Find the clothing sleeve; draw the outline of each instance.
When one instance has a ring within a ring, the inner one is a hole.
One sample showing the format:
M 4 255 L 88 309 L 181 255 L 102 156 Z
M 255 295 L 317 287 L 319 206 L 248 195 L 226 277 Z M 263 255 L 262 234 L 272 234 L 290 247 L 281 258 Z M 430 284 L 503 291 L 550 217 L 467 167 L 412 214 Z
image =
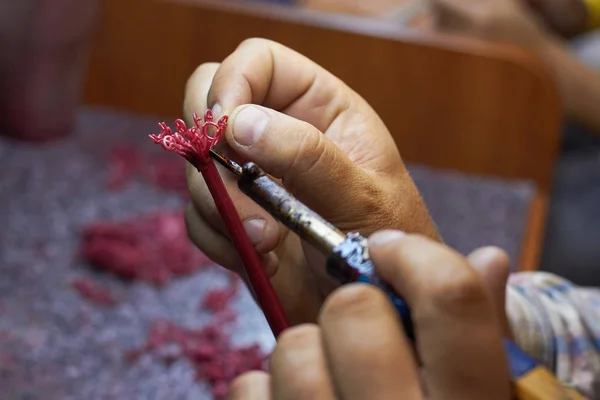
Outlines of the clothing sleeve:
M 508 282 L 506 307 L 507 315 L 516 343 L 525 351 L 551 370 L 564 384 L 575 388 L 589 397 L 593 397 L 600 380 L 600 289 L 583 288 L 553 274 L 542 272 L 524 272 L 511 275 Z

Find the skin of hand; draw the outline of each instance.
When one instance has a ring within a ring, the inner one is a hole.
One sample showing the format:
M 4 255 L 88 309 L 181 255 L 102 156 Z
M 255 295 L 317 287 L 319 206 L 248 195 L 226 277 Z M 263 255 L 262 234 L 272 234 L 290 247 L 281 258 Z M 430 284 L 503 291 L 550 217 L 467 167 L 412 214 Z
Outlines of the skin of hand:
M 545 40 L 547 34 L 541 21 L 536 17 L 535 13 L 520 0 L 433 0 L 432 4 L 436 30 L 440 32 L 473 37 L 480 39 L 511 44 L 528 49 L 536 50 Z
M 343 231 L 356 231 L 366 235 L 382 229 L 399 229 L 437 239 L 437 233 L 419 194 L 404 165 L 391 135 L 374 110 L 361 97 L 333 75 L 305 57 L 279 44 L 264 39 L 251 39 L 243 42 L 222 64 L 204 64 L 195 71 L 187 85 L 184 109 L 186 118 L 209 107 L 218 115 L 228 114 L 230 119 L 220 150 L 239 162 L 253 161 L 278 180 L 296 197 Z M 324 299 L 336 286 L 325 274 L 325 259 L 279 223 L 238 189 L 235 178 L 228 172 L 220 168 L 221 175 L 257 252 L 261 255 L 276 291 L 292 324 L 315 322 Z M 215 262 L 233 271 L 241 271 L 241 265 L 202 177 L 193 167 L 188 166 L 188 184 L 192 200 L 186 211 L 186 223 L 191 240 Z
M 553 31 L 565 37 L 572 37 L 585 31 L 588 17 L 588 10 L 583 0 L 525 0 L 526 4 L 536 13 L 540 16 L 547 26 Z
M 502 341 L 503 334 L 499 316 L 503 313 L 503 301 L 492 293 L 506 284 L 507 268 L 496 268 L 507 261 L 504 254 L 493 248 L 480 249 L 466 259 L 445 246 L 418 235 L 406 235 L 397 231 L 380 231 L 370 237 L 369 246 L 376 268 L 398 292 L 402 293 L 412 309 L 416 338 L 415 349 L 408 341 L 392 306 L 379 290 L 364 284 L 347 285 L 333 292 L 322 307 L 318 324 L 306 324 L 291 328 L 281 335 L 270 360 L 269 373 L 251 372 L 237 378 L 230 387 L 229 400 L 310 400 L 465 399 L 508 400 L 511 396 L 507 362 Z M 490 286 L 481 270 L 492 271 L 499 278 Z

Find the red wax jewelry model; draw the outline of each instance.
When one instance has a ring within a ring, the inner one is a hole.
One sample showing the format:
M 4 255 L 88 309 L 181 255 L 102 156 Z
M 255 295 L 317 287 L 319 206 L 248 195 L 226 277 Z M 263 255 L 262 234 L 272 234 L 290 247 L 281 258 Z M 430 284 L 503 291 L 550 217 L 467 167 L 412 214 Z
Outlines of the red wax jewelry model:
M 161 131 L 156 135 L 149 135 L 154 142 L 161 145 L 164 149 L 178 154 L 183 157 L 195 167 L 201 173 L 214 200 L 219 213 L 224 221 L 230 237 L 236 248 L 242 261 L 247 281 L 273 332 L 276 337 L 289 326 L 288 320 L 266 273 L 265 269 L 243 227 L 242 223 L 215 165 L 210 156 L 210 151 L 219 141 L 227 127 L 228 117 L 223 115 L 216 123 L 211 110 L 207 110 L 204 117 L 204 124 L 197 114 L 193 115 L 194 126 L 188 128 L 183 120 L 175 120 L 176 131 L 172 131 L 164 122 L 159 124 Z M 209 129 L 214 131 L 211 136 Z

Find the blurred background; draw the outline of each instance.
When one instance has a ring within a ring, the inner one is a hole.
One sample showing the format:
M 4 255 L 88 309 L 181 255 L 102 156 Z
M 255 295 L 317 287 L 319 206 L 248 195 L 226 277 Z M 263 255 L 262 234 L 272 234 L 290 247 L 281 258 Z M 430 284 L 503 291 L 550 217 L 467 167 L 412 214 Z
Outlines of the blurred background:
M 157 121 L 179 119 L 186 79 L 200 63 L 223 60 L 244 38 L 265 37 L 289 46 L 327 68 L 367 99 L 388 126 L 445 241 L 465 254 L 481 245 L 498 245 L 510 253 L 513 271 L 542 269 L 556 272 L 582 285 L 600 286 L 600 130 L 576 120 L 565 99 L 561 77 L 551 63 L 523 41 L 513 40 L 518 14 L 502 20 L 494 37 L 462 26 L 477 26 L 476 16 L 459 11 L 469 0 L 297 0 L 54 0 L 0 0 L 0 295 L 0 385 L 3 399 L 177 399 L 222 397 L 227 383 L 237 374 L 260 365 L 274 342 L 263 317 L 237 279 L 215 266 L 188 243 L 181 213 L 187 198 L 183 164 L 154 148 L 146 136 L 157 131 Z M 600 75 L 600 32 L 585 26 L 584 1 L 564 0 L 562 9 L 549 9 L 542 0 L 531 0 L 525 6 L 574 60 L 587 67 L 592 81 Z M 589 109 L 600 91 L 582 100 Z

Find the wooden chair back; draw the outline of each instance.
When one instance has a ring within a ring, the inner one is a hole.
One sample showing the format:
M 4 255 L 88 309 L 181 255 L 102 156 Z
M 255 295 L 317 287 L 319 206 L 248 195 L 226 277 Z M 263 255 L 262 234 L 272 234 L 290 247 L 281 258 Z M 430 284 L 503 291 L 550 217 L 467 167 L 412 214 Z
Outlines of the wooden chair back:
M 101 0 L 96 32 L 93 37 L 89 74 L 85 90 L 85 102 L 167 117 L 180 117 L 184 88 L 187 78 L 200 63 L 223 60 L 244 39 L 252 37 L 269 38 L 301 52 L 334 73 L 369 101 L 388 126 L 406 162 L 510 179 L 525 179 L 535 182 L 538 192 L 533 200 L 522 252 L 521 268 L 536 268 L 544 226 L 548 192 L 560 140 L 561 107 L 554 83 L 536 58 L 515 48 L 459 38 L 443 37 L 404 29 L 379 20 L 321 13 L 303 9 L 255 3 L 203 0 Z

